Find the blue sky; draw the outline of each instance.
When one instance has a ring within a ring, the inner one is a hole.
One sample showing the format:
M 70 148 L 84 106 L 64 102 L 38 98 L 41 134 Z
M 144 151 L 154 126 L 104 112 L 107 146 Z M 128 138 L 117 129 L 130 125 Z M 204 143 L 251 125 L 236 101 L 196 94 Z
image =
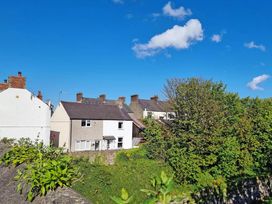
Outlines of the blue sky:
M 122 95 L 126 96 L 129 103 L 129 95 L 138 93 L 141 98 L 148 98 L 152 95 L 156 94 L 162 97 L 162 89 L 166 79 L 176 77 L 200 77 L 224 82 L 230 91 L 239 93 L 241 97 L 249 96 L 270 97 L 272 84 L 271 72 L 272 60 L 272 15 L 271 10 L 272 2 L 265 0 L 208 0 L 204 1 L 194 0 L 98 0 L 49 0 L 45 1 L 37 0 L 18 1 L 12 0 L 0 2 L 0 81 L 21 70 L 27 78 L 27 86 L 29 90 L 35 92 L 42 90 L 45 99 L 51 99 L 55 104 L 59 99 L 60 90 L 62 100 L 75 100 L 75 92 L 82 91 L 85 96 L 95 97 L 104 92 L 108 98 L 116 98 Z

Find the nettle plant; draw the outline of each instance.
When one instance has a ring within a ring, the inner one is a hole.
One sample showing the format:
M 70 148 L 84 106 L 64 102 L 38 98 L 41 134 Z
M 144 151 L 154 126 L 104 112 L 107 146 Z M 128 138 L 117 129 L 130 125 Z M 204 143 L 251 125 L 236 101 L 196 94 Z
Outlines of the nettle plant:
M 70 186 L 72 183 L 79 175 L 78 169 L 73 165 L 72 158 L 64 153 L 62 149 L 58 148 L 50 147 L 46 147 L 41 143 L 35 142 L 34 144 L 27 140 L 23 140 L 14 145 L 0 160 L 0 163 L 3 163 L 7 166 L 11 165 L 18 166 L 22 164 L 22 168 L 20 167 L 15 178 L 19 183 L 17 187 L 17 191 L 21 193 L 26 192 L 28 201 L 33 201 L 36 196 L 43 196 L 47 194 L 50 190 L 54 190 L 59 187 Z

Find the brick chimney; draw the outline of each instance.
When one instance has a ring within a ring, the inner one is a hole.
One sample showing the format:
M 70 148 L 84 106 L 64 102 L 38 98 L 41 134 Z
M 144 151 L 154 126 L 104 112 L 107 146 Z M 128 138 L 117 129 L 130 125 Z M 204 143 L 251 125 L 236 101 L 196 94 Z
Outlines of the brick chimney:
M 10 76 L 8 79 L 8 87 L 11 88 L 16 88 L 25 89 L 26 87 L 26 78 L 22 76 L 22 72 L 18 72 L 18 75 L 16 76 Z
M 125 101 L 125 97 L 121 96 L 120 96 L 117 101 L 119 108 L 122 108 L 124 105 Z
M 157 103 L 158 101 L 158 96 L 154 95 L 156 96 L 154 96 L 149 99 Z
M 39 91 L 38 92 L 37 98 L 39 98 L 42 102 L 43 100 L 43 98 L 42 93 L 43 92 Z
M 3 83 L 0 83 L 0 91 L 4 90 L 8 88 L 8 86 L 7 79 L 6 81 L 5 79 Z
M 105 103 L 106 99 L 106 95 L 105 94 L 101 94 L 99 97 L 99 103 Z
M 76 95 L 76 101 L 79 103 L 81 103 L 83 98 L 83 93 L 82 92 L 78 92 Z
M 140 97 L 136 94 L 134 95 L 132 95 L 131 98 L 131 103 L 138 103 L 138 98 Z

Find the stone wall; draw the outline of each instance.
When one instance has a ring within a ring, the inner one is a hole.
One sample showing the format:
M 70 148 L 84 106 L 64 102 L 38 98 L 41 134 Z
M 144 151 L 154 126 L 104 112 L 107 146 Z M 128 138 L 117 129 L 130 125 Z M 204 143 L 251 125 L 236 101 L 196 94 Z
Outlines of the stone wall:
M 103 151 L 91 151 L 73 152 L 69 153 L 71 156 L 79 158 L 80 157 L 90 158 L 89 159 L 89 161 L 93 162 L 96 159 L 98 159 L 102 161 L 103 163 L 108 164 L 114 164 L 114 159 L 115 161 L 116 153 L 119 151 L 117 150 L 107 150 Z

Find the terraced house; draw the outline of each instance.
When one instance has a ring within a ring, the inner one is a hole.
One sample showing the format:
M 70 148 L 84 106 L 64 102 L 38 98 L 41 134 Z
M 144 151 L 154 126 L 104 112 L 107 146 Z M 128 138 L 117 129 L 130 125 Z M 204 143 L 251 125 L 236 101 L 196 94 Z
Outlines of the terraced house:
M 103 150 L 124 149 L 128 149 L 133 147 L 132 138 L 133 122 L 132 120 L 123 106 L 119 106 L 115 104 L 106 104 L 94 101 L 87 103 L 82 103 L 82 95 L 77 94 L 77 102 L 61 102 L 56 109 L 51 119 L 51 140 L 56 146 L 63 147 L 69 151 Z
M 170 105 L 167 101 L 165 101 L 159 100 L 158 96 L 154 96 L 149 99 L 140 99 L 138 95 L 132 95 L 131 98 L 130 108 L 133 112 L 137 119 L 143 119 L 147 117 L 151 117 L 157 120 L 170 120 L 174 118 L 175 114 Z

